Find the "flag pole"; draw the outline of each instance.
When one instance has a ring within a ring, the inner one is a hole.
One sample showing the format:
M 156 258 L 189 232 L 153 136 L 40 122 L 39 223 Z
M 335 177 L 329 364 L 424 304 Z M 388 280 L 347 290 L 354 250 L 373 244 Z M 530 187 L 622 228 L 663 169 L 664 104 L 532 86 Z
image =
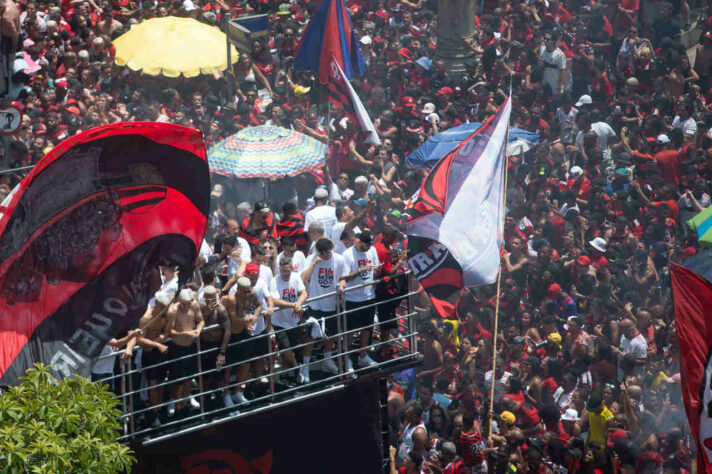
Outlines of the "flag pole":
M 500 261 L 498 272 L 497 283 L 495 313 L 493 340 L 492 371 L 490 394 L 490 400 L 487 421 L 487 437 L 491 440 L 492 432 L 492 420 L 494 413 L 494 396 L 496 373 L 497 347 L 498 333 L 498 323 L 500 306 L 501 288 L 501 282 L 502 266 Z M 505 170 L 504 174 L 503 205 L 506 215 L 507 186 L 508 178 L 508 162 L 509 124 L 508 122 L 505 144 L 505 163 L 504 161 Z M 512 79 L 510 75 L 510 94 L 508 100 L 512 99 Z M 502 236 L 504 232 L 504 217 L 500 223 Z

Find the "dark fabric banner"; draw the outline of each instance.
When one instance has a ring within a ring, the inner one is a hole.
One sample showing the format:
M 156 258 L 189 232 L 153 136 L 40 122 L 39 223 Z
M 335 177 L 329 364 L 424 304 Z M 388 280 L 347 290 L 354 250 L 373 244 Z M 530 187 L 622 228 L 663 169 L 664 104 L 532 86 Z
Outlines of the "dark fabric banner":
M 133 447 L 138 461 L 133 472 L 150 474 L 164 472 L 198 474 L 228 474 L 233 473 L 286 474 L 303 473 L 376 474 L 382 472 L 383 448 L 380 429 L 379 386 L 378 379 L 357 383 L 313 399 L 299 402 L 217 425 L 146 446 L 138 444 Z
M 89 376 L 91 361 L 110 338 L 135 325 L 160 283 L 157 266 L 161 264 L 178 265 L 183 280 L 190 275 L 203 237 L 209 209 L 209 172 L 201 133 L 195 130 L 167 124 L 139 123 L 107 125 L 82 133 L 61 143 L 42 159 L 3 204 L 0 229 L 0 384 L 14 385 L 27 368 L 38 361 L 51 365 L 55 376 L 64 377 L 74 373 Z

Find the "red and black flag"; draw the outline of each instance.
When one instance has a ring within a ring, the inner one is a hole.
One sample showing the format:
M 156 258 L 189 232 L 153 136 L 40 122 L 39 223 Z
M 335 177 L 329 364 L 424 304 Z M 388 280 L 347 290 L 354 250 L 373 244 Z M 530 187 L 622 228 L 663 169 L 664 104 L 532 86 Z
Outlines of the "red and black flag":
M 209 174 L 202 134 L 196 130 L 167 124 L 138 122 L 109 125 L 81 133 L 61 143 L 45 156 L 9 196 L 0 220 L 0 384 L 15 385 L 27 368 L 37 361 L 52 365 L 54 376 L 63 377 L 76 373 L 88 377 L 92 358 L 98 355 L 108 340 L 136 326 L 149 300 L 160 285 L 159 264 L 179 266 L 179 279 L 184 280 L 190 276 L 203 238 L 209 209 Z
M 712 473 L 712 295 L 712 284 L 686 267 L 670 263 L 670 269 L 676 324 L 680 353 L 682 393 L 689 423 L 697 444 L 698 460 L 698 473 Z
M 328 93 L 329 101 L 335 106 L 343 110 L 348 118 L 361 132 L 365 137 L 365 143 L 380 144 L 380 139 L 376 130 L 366 110 L 351 84 L 347 81 L 343 72 L 336 61 L 332 59 L 328 85 Z
M 431 170 L 422 185 L 409 217 L 407 227 L 409 239 L 409 266 L 427 292 L 435 308 L 442 317 L 452 317 L 461 289 L 495 283 L 500 263 L 499 252 L 502 241 L 502 224 L 504 216 L 504 185 L 508 124 L 511 111 L 511 99 L 508 99 L 491 118 L 439 161 Z

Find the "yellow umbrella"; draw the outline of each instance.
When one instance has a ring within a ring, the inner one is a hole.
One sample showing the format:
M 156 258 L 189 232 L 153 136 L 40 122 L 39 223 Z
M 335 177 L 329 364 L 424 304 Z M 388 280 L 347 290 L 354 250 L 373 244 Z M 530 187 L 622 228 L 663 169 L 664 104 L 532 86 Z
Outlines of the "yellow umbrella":
M 113 41 L 116 51 L 116 63 L 121 66 L 126 66 L 135 71 L 141 71 L 146 74 L 173 77 L 183 76 L 192 77 L 202 74 L 212 74 L 227 69 L 226 36 L 220 30 L 190 18 L 166 17 L 151 19 L 134 26 L 129 31 Z M 231 45 L 231 63 L 237 62 L 238 54 L 235 47 Z

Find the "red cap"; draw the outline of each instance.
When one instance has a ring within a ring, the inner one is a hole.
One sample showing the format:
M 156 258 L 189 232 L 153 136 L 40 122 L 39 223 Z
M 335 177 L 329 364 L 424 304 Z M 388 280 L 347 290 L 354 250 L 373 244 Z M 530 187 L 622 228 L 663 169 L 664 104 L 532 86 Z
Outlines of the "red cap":
M 582 255 L 577 259 L 577 263 L 582 266 L 589 266 L 591 263 L 591 261 L 589 257 L 585 255 Z
M 245 274 L 258 274 L 260 269 L 258 265 L 253 263 L 249 263 L 245 268 Z
M 407 48 L 406 47 L 402 47 L 399 51 L 399 55 L 410 61 L 412 60 L 412 55 L 411 51 Z
M 615 444 L 616 442 L 627 438 L 627 435 L 625 431 L 619 429 L 612 432 L 609 436 L 607 441 L 607 445 L 612 448 Z
M 80 109 L 74 106 L 70 106 L 65 109 L 66 111 L 74 114 L 78 116 L 81 115 Z
M 403 96 L 401 100 L 401 105 L 404 106 L 415 106 L 415 101 L 413 97 L 409 96 Z
M 385 20 L 388 20 L 389 18 L 389 14 L 384 10 L 380 10 L 376 12 L 375 15 Z
M 548 294 L 549 298 L 557 297 L 562 290 L 562 286 L 556 283 L 555 283 L 551 285 L 550 285 L 548 289 Z
M 696 249 L 693 247 L 686 247 L 684 250 L 685 255 L 689 256 L 691 257 L 696 255 Z
M 453 88 L 445 86 L 447 87 L 443 87 L 436 92 L 440 95 L 450 95 L 454 94 Z

